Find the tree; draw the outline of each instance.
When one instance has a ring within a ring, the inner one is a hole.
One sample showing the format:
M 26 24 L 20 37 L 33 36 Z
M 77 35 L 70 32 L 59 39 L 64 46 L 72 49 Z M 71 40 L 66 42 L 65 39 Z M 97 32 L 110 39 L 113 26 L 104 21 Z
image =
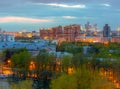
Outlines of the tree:
M 77 83 L 75 82 L 77 82 L 75 77 L 73 75 L 69 75 L 63 74 L 63 75 L 59 77 L 56 79 L 52 80 L 51 85 L 51 89 L 77 89 Z
M 11 59 L 12 55 L 16 54 L 17 53 L 23 52 L 24 51 L 28 51 L 24 48 L 11 48 L 3 50 L 3 54 L 5 58 L 4 59 L 4 60 L 6 63 L 8 59 Z
M 45 50 L 40 50 L 40 51 L 35 60 L 36 64 L 36 71 L 35 69 L 37 76 L 33 83 L 35 89 L 41 89 L 41 88 L 45 89 L 49 89 L 49 87 L 52 76 L 53 63 L 55 60 L 55 58 L 54 54 L 49 53 Z
M 50 69 L 53 65 L 54 60 L 55 62 L 55 55 L 47 52 L 46 50 L 40 50 L 40 51 L 36 58 L 36 62 L 37 70 L 41 70 L 48 69 L 46 68 Z M 50 68 L 48 68 L 48 67 L 49 67 Z
M 114 87 L 112 83 L 111 83 L 104 77 L 99 76 L 99 72 L 97 71 L 91 71 L 87 69 L 83 66 L 79 69 L 77 69 L 75 73 L 71 75 L 63 74 L 57 78 L 52 80 L 51 85 L 51 89 L 113 89 Z
M 63 55 L 62 62 L 62 68 L 64 72 L 68 73 L 68 67 L 71 67 L 72 65 L 72 56 L 70 55 L 65 55 L 64 57 Z
M 66 74 L 62 74 L 61 76 L 57 78 L 52 80 L 51 84 L 51 88 L 54 89 L 90 89 L 90 85 L 92 77 L 90 73 L 87 69 L 83 68 L 82 70 L 82 68 L 77 70 L 76 71 L 74 74 L 70 75 Z
M 33 89 L 32 86 L 32 81 L 30 80 L 23 80 L 25 81 L 21 81 L 17 83 L 12 83 L 11 85 L 11 89 Z
M 31 57 L 29 53 L 27 52 L 29 51 L 22 51 L 24 52 L 17 53 L 13 55 L 12 56 L 11 60 L 12 64 L 12 68 L 15 68 L 28 70 Z
M 22 51 L 24 52 L 17 53 L 13 55 L 12 54 L 11 63 L 13 70 L 13 71 L 15 75 L 13 76 L 13 80 L 16 80 L 14 81 L 18 80 L 17 81 L 22 80 L 26 79 L 28 73 L 30 61 L 31 59 L 30 53 L 29 55 L 28 51 Z
M 109 81 L 108 80 L 108 79 L 104 77 L 102 79 L 100 76 L 96 76 L 94 79 L 94 81 L 92 81 L 91 86 L 91 88 L 89 89 L 114 89 L 114 85 Z
M 76 69 L 81 66 L 79 65 L 82 65 L 82 62 L 81 55 L 79 54 L 75 54 L 72 59 L 72 63 Z

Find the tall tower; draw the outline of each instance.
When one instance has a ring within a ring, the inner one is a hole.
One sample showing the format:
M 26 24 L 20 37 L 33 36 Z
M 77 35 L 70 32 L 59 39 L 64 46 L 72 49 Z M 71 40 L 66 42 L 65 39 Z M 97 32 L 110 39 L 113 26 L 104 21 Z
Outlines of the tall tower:
M 87 22 L 85 25 L 86 32 L 91 30 L 92 26 L 90 23 L 91 22 Z
M 111 28 L 110 27 L 108 24 L 104 24 L 106 25 L 103 27 L 103 37 L 110 37 Z
M 94 31 L 97 31 L 97 24 L 94 24 Z

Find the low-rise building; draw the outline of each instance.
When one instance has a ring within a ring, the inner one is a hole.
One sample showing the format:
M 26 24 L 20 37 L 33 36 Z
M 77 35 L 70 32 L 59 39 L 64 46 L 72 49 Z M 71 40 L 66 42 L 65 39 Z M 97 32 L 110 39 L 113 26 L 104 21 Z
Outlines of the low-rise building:
M 101 44 L 102 40 L 102 37 L 98 37 L 86 36 L 79 36 L 75 38 L 75 41 L 78 42 L 91 42 L 95 43 L 96 42 L 100 42 Z
M 114 37 L 112 37 L 110 41 L 113 42 L 120 43 L 120 37 L 118 36 Z
M 0 34 L 0 42 L 14 42 L 15 40 L 14 41 L 14 36 L 5 34 Z

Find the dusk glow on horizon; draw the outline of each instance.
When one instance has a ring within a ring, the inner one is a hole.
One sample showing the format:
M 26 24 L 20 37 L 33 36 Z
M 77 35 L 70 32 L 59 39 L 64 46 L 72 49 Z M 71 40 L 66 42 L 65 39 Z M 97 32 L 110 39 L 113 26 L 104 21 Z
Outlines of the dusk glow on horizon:
M 50 20 L 46 20 L 38 19 L 29 18 L 21 17 L 15 17 L 11 16 L 13 17 L 6 17 L 0 18 L 0 23 L 8 23 L 13 22 L 26 23 L 41 23 L 52 22 Z

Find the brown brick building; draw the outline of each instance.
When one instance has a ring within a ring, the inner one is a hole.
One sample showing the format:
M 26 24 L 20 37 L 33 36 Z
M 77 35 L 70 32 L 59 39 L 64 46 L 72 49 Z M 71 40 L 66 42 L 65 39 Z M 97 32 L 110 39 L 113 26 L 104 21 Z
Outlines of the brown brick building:
M 40 37 L 43 39 L 59 39 L 57 38 L 62 37 L 63 33 L 62 32 L 62 26 L 57 26 L 59 27 L 55 27 L 47 29 L 40 29 Z
M 66 26 L 65 26 L 63 30 L 62 27 L 62 26 L 55 27 L 48 29 L 40 29 L 40 37 L 43 39 L 58 39 L 63 38 L 67 41 L 75 41 L 75 38 L 80 34 L 81 26 L 77 24 L 72 25 Z
M 78 35 L 79 36 L 81 28 L 81 26 L 76 24 L 72 25 L 66 26 L 64 28 L 64 37 L 66 40 L 67 41 L 75 41 L 75 39 Z

